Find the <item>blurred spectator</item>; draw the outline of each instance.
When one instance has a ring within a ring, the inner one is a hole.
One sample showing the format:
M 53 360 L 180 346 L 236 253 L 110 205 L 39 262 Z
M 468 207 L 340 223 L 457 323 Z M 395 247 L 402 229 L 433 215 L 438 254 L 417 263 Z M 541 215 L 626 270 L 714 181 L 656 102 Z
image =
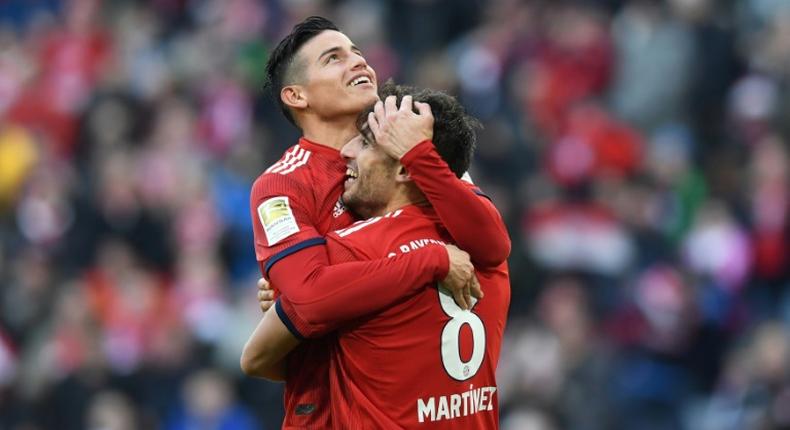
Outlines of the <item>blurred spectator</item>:
M 626 3 L 613 22 L 612 31 L 618 59 L 617 68 L 610 92 L 613 107 L 618 114 L 645 129 L 650 130 L 671 121 L 683 119 L 688 109 L 688 94 L 692 60 L 696 54 L 691 33 L 687 27 L 668 12 L 661 2 L 650 0 L 634 0 Z
M 165 428 L 174 430 L 195 428 L 196 427 L 220 430 L 235 430 L 256 429 L 257 425 L 251 415 L 242 407 L 234 403 L 230 385 L 223 375 L 212 371 L 203 371 L 194 374 L 185 382 L 184 393 L 184 409 L 170 420 Z
M 132 430 L 138 427 L 134 410 L 128 399 L 122 394 L 115 392 L 103 392 L 97 394 L 89 407 L 87 422 L 85 428 L 92 430 Z
M 237 364 L 241 347 L 260 316 L 253 287 L 260 270 L 254 257 L 248 204 L 250 184 L 297 136 L 263 88 L 263 69 L 270 50 L 293 24 L 314 13 L 333 18 L 361 48 L 382 82 L 388 78 L 449 91 L 485 123 L 471 175 L 502 212 L 514 241 L 510 264 L 514 299 L 498 372 L 503 429 L 767 429 L 790 427 L 790 167 L 790 8 L 786 0 L 625 0 L 587 1 L 493 0 L 185 1 L 7 0 L 0 6 L 0 429 L 253 428 L 278 428 L 282 420 L 281 385 L 242 377 Z

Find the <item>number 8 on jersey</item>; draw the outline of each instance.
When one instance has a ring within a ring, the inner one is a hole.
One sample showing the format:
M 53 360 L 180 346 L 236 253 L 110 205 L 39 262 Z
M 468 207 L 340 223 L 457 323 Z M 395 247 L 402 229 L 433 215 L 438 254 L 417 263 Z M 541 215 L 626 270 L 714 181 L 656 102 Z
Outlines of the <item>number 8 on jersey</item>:
M 443 312 L 451 318 L 445 325 L 441 334 L 441 359 L 445 370 L 451 378 L 460 381 L 464 381 L 473 377 L 481 367 L 485 355 L 486 335 L 484 325 L 481 319 L 471 310 L 463 310 L 456 304 L 451 295 L 446 289 L 439 287 L 438 291 L 439 301 Z M 466 363 L 461 357 L 460 342 L 461 328 L 467 323 L 471 329 L 473 346 L 471 357 Z M 477 299 L 473 298 L 472 308 L 477 303 Z

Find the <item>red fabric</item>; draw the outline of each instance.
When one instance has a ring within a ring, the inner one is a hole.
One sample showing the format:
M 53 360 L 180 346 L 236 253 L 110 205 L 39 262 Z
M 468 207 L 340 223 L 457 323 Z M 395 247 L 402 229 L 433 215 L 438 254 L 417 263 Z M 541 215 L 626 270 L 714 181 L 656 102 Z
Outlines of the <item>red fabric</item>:
M 446 251 L 439 247 L 426 248 L 406 256 L 390 259 L 378 257 L 379 261 L 358 261 L 330 267 L 325 246 L 310 246 L 277 260 L 269 269 L 269 279 L 277 292 L 282 292 L 282 309 L 294 325 L 310 334 L 338 318 L 348 318 L 390 303 L 405 295 L 416 286 L 445 278 L 449 266 Z M 301 139 L 298 144 L 287 151 L 278 164 L 256 180 L 251 193 L 251 211 L 253 220 L 256 256 L 263 272 L 272 257 L 282 257 L 281 252 L 307 240 L 320 238 L 329 232 L 351 224 L 352 217 L 339 202 L 343 189 L 346 165 L 336 150 Z M 289 354 L 285 395 L 286 415 L 283 428 L 328 428 L 328 389 L 315 381 L 325 380 L 327 363 L 321 342 L 310 340 Z M 479 238 L 481 223 L 502 222 L 494 207 L 488 201 L 476 196 L 467 187 L 465 204 L 476 206 L 481 218 L 468 217 L 460 218 L 455 214 L 468 210 L 445 196 L 431 201 L 443 213 L 452 213 L 455 219 L 447 229 L 468 242 L 482 261 L 486 259 L 483 247 L 473 241 L 472 233 Z M 260 204 L 272 197 L 286 196 L 300 231 L 269 246 L 257 209 Z M 411 176 L 439 182 L 450 175 L 453 184 L 430 188 L 431 195 L 443 194 L 461 183 L 438 157 L 432 156 L 425 162 L 417 160 L 418 166 Z M 505 244 L 491 260 L 503 260 L 509 251 L 509 240 L 503 226 L 496 239 Z M 306 408 L 314 412 L 302 415 L 295 413 Z
M 437 282 L 446 277 L 449 260 L 444 247 L 438 244 L 431 244 L 412 252 L 391 257 L 381 256 L 355 261 L 353 250 L 343 250 L 342 245 L 333 247 L 334 258 L 330 267 L 326 247 L 312 247 L 301 251 L 299 259 L 286 259 L 275 265 L 271 272 L 272 278 L 286 279 L 290 285 L 283 292 L 280 304 L 297 331 L 304 337 L 315 337 L 323 335 L 334 329 L 339 321 L 345 321 L 380 310 L 403 298 L 420 291 L 425 284 Z M 371 225 L 384 221 L 391 215 L 397 216 L 397 211 L 392 214 L 357 222 L 345 230 L 364 229 Z M 338 233 L 331 233 L 328 238 L 338 237 Z M 305 267 L 316 268 L 310 272 L 305 271 Z
M 334 211 L 343 189 L 343 181 L 346 167 L 337 150 L 300 139 L 299 143 L 287 151 L 274 167 L 279 166 L 281 171 L 293 170 L 284 174 L 274 172 L 264 173 L 255 181 L 251 193 L 251 209 L 256 253 L 262 272 L 269 259 L 278 253 L 304 240 L 322 236 L 333 229 L 349 225 L 354 220 L 346 210 Z M 329 427 L 330 417 L 328 388 L 317 381 L 325 381 L 328 370 L 326 347 L 323 340 L 312 340 L 303 343 L 287 356 L 287 375 L 284 397 L 285 414 L 283 428 L 324 429 Z M 258 205 L 270 198 L 287 195 L 300 231 L 270 247 L 257 212 Z M 307 267 L 301 262 L 312 255 L 308 248 L 283 259 L 273 266 L 293 263 L 298 269 L 291 273 L 275 270 L 270 280 L 276 292 L 298 290 L 304 285 L 289 282 L 290 274 L 299 273 Z M 298 410 L 311 412 L 297 415 Z M 307 162 L 298 166 L 306 156 Z M 324 247 L 317 248 L 325 254 Z
M 256 180 L 251 193 L 251 214 L 253 219 L 256 255 L 264 273 L 273 257 L 280 258 L 269 269 L 268 277 L 276 291 L 283 293 L 297 306 L 306 306 L 307 314 L 313 318 L 328 315 L 329 311 L 338 312 L 333 303 L 335 292 L 329 293 L 332 287 L 342 287 L 337 297 L 341 300 L 347 299 L 360 306 L 369 306 L 364 299 L 370 295 L 371 288 L 381 288 L 391 294 L 383 296 L 381 300 L 389 300 L 405 293 L 396 293 L 397 289 L 445 278 L 449 266 L 446 251 L 440 248 L 428 249 L 409 257 L 352 263 L 331 267 L 324 246 L 311 246 L 284 257 L 281 253 L 307 240 L 319 238 L 330 231 L 351 224 L 351 216 L 340 203 L 346 166 L 338 151 L 301 139 L 298 144 L 288 150 L 282 159 Z M 284 427 L 297 426 L 319 428 L 328 426 L 328 391 L 316 387 L 316 376 L 321 374 L 326 362 L 322 357 L 321 346 L 317 344 L 301 347 L 289 354 L 285 402 L 293 408 L 287 409 Z M 273 197 L 287 197 L 298 228 L 297 232 L 273 244 L 268 242 L 258 211 L 259 205 Z M 303 405 L 312 410 L 312 414 L 296 415 Z M 286 313 L 297 314 L 286 302 Z
M 451 320 L 439 304 L 439 292 L 429 284 L 422 287 L 417 294 L 402 299 L 393 306 L 347 325 L 337 332 L 338 339 L 331 355 L 330 385 L 332 392 L 332 428 L 415 428 L 420 425 L 418 417 L 418 398 L 427 403 L 434 399 L 434 418 L 438 418 L 438 404 L 443 396 L 447 402 L 454 395 L 460 396 L 471 390 L 496 386 L 495 375 L 510 297 L 507 267 L 505 263 L 496 266 L 482 268 L 477 273 L 486 295 L 474 308 L 474 312 L 482 321 L 485 333 L 483 361 L 469 379 L 459 381 L 449 376 L 443 363 L 440 347 L 443 329 Z M 397 216 L 384 218 L 346 235 L 332 233 L 327 238 L 332 264 L 339 263 L 335 258 L 373 259 L 395 254 L 394 258 L 431 245 L 424 240 L 451 240 L 444 233 L 434 212 L 429 208 L 410 206 Z M 463 413 L 463 405 L 459 410 L 459 416 L 432 421 L 430 412 L 423 417 L 423 424 L 431 428 L 496 428 L 498 420 L 498 392 L 492 391 L 484 409 L 474 413 Z M 458 344 L 468 347 L 471 343 L 471 330 L 460 330 Z M 335 321 L 339 327 L 344 322 Z
M 251 215 L 253 223 L 256 256 L 262 270 L 271 257 L 284 250 L 307 239 L 320 237 L 330 231 L 347 226 L 355 220 L 345 208 L 336 211 L 342 193 L 346 165 L 337 150 L 301 139 L 298 144 L 290 148 L 275 166 L 283 167 L 263 174 L 255 181 L 251 193 Z M 285 196 L 289 198 L 289 202 L 300 231 L 271 246 L 267 241 L 257 210 L 260 204 L 271 198 Z M 282 287 L 273 282 L 273 287 L 278 290 Z
M 488 199 L 475 194 L 474 186 L 457 178 L 441 158 L 430 141 L 425 141 L 415 147 L 402 157 L 401 162 L 408 171 L 415 182 L 431 203 L 442 221 L 443 226 L 449 231 L 458 247 L 469 253 L 474 263 L 486 266 L 496 265 L 505 261 L 510 254 L 511 244 L 505 224 L 497 209 Z

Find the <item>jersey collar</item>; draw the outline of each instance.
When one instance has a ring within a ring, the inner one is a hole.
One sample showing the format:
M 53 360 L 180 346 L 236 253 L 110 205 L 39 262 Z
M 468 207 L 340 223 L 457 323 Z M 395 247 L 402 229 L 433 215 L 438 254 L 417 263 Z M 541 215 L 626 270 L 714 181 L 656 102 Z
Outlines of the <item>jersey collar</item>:
M 329 156 L 336 157 L 340 157 L 340 151 L 336 149 L 317 143 L 311 141 L 303 137 L 299 138 L 299 145 L 305 149 L 312 152 L 316 153 L 320 153 Z
M 405 213 L 414 215 L 419 216 L 425 216 L 432 219 L 437 217 L 434 208 L 429 204 L 424 203 L 422 204 L 410 204 L 400 208 Z

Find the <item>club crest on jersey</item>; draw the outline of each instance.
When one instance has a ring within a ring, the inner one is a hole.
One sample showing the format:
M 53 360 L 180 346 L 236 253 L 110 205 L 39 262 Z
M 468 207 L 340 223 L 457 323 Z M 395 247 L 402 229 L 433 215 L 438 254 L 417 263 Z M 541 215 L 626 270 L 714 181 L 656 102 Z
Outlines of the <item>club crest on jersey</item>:
M 336 218 L 340 217 L 346 210 L 346 208 L 342 201 L 342 198 L 339 198 L 334 206 L 332 215 L 335 219 Z
M 299 232 L 299 228 L 289 204 L 289 198 L 284 196 L 269 199 L 260 204 L 257 209 L 258 215 L 267 239 L 268 245 L 271 246 L 292 235 Z

